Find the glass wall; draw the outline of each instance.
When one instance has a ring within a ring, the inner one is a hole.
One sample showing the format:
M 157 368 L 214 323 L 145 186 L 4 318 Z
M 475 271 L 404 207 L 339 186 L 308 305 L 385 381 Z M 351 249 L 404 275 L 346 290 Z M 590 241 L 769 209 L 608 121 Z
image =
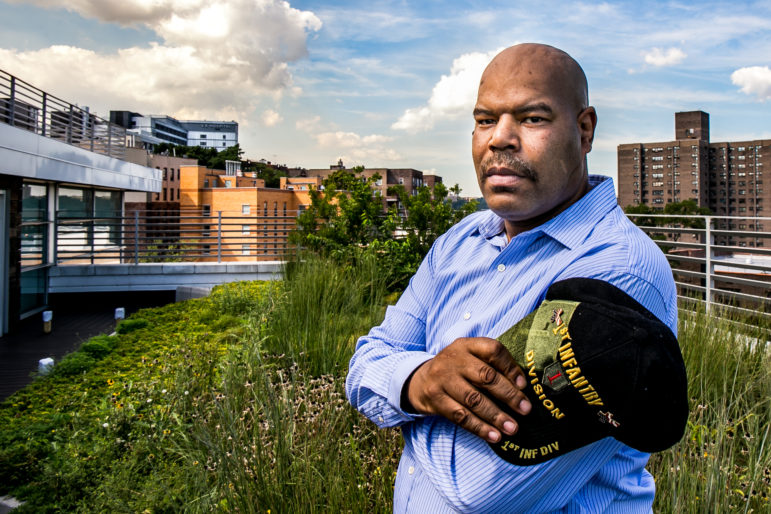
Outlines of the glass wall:
M 57 262 L 76 264 L 93 263 L 98 259 L 102 262 L 120 259 L 122 200 L 122 191 L 97 190 L 68 186 L 59 186 L 57 197 Z
M 21 260 L 21 314 L 34 311 L 45 306 L 47 299 L 46 295 L 47 291 L 46 287 L 48 268 L 51 264 L 48 253 L 51 225 L 48 214 L 48 202 L 47 185 L 39 183 L 23 183 L 22 191 Z

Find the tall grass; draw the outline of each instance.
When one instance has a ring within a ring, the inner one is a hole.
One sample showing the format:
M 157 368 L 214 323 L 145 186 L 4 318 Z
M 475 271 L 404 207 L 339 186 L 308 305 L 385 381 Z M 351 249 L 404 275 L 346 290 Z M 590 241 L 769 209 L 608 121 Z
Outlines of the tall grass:
M 144 326 L 118 336 L 110 357 L 99 360 L 92 369 L 71 377 L 50 375 L 0 406 L 0 474 L 0 494 L 12 493 L 27 501 L 21 512 L 289 512 L 391 512 L 394 479 L 402 444 L 399 430 L 378 430 L 347 404 L 342 386 L 356 338 L 383 319 L 384 287 L 374 262 L 364 259 L 345 266 L 310 256 L 291 264 L 282 284 L 233 284 L 215 289 L 210 298 L 143 312 Z M 656 512 L 768 512 L 771 457 L 771 367 L 766 330 L 714 318 L 702 312 L 682 317 L 679 336 L 689 374 L 691 413 L 685 437 L 678 445 L 651 458 L 649 468 L 657 483 Z
M 688 372 L 691 412 L 685 437 L 675 448 L 652 456 L 649 467 L 657 483 L 656 512 L 770 512 L 769 494 L 771 489 L 771 358 L 768 327 L 747 325 L 725 313 L 720 318 L 710 316 L 701 311 L 693 313 L 681 311 L 679 339 Z
M 346 369 L 357 338 L 382 319 L 385 282 L 372 255 L 361 255 L 350 265 L 344 266 L 309 253 L 287 265 L 284 283 L 284 292 L 270 318 L 264 325 L 265 349 L 273 354 L 285 354 L 312 374 L 343 373 Z

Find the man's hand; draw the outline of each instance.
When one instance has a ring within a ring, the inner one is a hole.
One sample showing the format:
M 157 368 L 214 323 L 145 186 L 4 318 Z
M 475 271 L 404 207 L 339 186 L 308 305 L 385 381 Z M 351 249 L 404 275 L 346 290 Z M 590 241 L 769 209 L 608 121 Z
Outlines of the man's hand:
M 499 408 L 490 398 L 495 398 L 504 403 L 519 414 L 528 414 L 531 409 L 531 404 L 522 391 L 526 385 L 526 379 L 523 372 L 506 348 L 496 340 L 488 338 L 459 338 L 417 369 L 405 385 L 407 397 L 413 409 L 419 413 L 440 415 L 493 444 L 501 439 L 500 431 L 512 436 L 518 428 L 515 420 Z

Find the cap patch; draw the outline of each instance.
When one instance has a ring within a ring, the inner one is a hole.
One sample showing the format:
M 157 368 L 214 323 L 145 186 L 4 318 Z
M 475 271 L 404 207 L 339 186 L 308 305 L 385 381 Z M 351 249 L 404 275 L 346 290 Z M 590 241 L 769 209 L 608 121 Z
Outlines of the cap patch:
M 533 350 L 529 350 L 526 355 L 526 365 L 528 368 L 528 375 L 535 394 L 537 398 L 542 404 L 545 409 L 556 419 L 561 419 L 565 417 L 565 414 L 555 405 L 553 401 L 546 396 L 544 389 L 539 380 L 536 370 L 536 364 L 534 360 L 535 355 Z
M 559 392 L 565 389 L 569 384 L 568 378 L 566 373 L 560 362 L 556 361 L 544 368 L 543 377 L 543 384 L 549 387 L 553 392 Z

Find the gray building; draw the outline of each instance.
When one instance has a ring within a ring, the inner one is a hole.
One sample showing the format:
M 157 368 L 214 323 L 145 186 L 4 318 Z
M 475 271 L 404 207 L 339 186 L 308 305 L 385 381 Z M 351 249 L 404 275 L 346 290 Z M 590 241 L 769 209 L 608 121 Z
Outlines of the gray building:
M 0 69 L 0 336 L 12 329 L 17 322 L 44 309 L 47 304 L 49 270 L 58 265 L 61 259 L 91 261 L 94 251 L 114 248 L 119 252 L 120 226 L 113 221 L 122 216 L 124 193 L 128 191 L 161 192 L 161 171 L 124 161 L 126 146 L 126 130 L 41 90 Z
M 234 121 L 180 120 L 164 115 L 152 115 L 146 116 L 138 113 L 127 111 L 110 111 L 110 121 L 125 128 L 129 133 L 140 137 L 141 141 L 147 145 L 163 143 L 169 143 L 177 145 L 210 147 L 220 151 L 238 144 L 238 123 Z

